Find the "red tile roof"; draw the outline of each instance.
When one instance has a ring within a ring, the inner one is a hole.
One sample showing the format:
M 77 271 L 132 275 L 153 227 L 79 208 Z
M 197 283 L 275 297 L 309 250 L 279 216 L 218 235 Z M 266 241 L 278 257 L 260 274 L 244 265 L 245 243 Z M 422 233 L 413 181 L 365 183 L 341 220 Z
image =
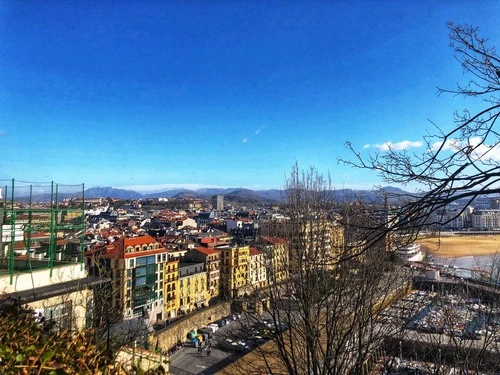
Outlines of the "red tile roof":
M 250 256 L 253 256 L 262 254 L 258 249 L 254 247 L 250 247 L 249 250 L 250 252 Z
M 154 249 L 137 252 L 125 253 L 125 249 L 130 246 L 134 247 L 137 246 L 148 245 L 152 243 L 158 243 L 155 239 L 148 235 L 144 236 L 129 238 L 123 237 L 109 244 L 96 246 L 95 248 L 87 252 L 86 255 L 90 255 L 96 253 L 101 253 L 101 256 L 108 258 L 116 258 L 120 259 L 129 258 L 134 258 L 140 256 L 151 255 L 168 251 L 161 244 L 159 249 Z
M 219 252 L 215 250 L 212 250 L 214 249 L 198 246 L 200 247 L 196 247 L 196 250 L 206 255 L 211 255 L 216 254 Z
M 276 244 L 285 244 L 286 242 L 286 240 L 282 238 L 278 237 L 264 237 L 265 240 L 271 243 Z

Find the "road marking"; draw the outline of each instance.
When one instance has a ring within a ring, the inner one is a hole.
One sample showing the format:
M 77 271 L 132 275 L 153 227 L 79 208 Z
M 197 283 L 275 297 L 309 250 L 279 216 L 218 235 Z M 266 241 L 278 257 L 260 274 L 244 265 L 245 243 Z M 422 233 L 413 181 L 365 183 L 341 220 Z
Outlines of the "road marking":
M 201 365 L 196 365 L 196 367 L 203 368 L 203 369 L 207 368 L 207 366 Z

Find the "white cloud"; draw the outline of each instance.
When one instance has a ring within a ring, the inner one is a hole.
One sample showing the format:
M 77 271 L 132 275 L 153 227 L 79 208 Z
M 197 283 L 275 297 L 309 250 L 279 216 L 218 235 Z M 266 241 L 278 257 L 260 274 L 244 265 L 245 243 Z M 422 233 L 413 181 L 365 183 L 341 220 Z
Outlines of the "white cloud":
M 451 140 L 447 140 L 444 144 L 441 142 L 434 142 L 431 146 L 431 150 L 433 151 L 437 151 L 441 146 L 443 150 L 458 150 L 461 144 L 457 141 L 459 140 L 452 139 Z
M 381 151 L 387 151 L 391 150 L 396 151 L 404 150 L 412 148 L 417 148 L 422 146 L 422 142 L 420 141 L 411 141 L 405 140 L 403 141 L 394 143 L 392 142 L 386 142 L 382 144 L 378 144 L 374 145 L 374 147 Z
M 371 145 L 369 144 L 365 144 L 363 147 L 363 149 L 367 149 L 371 147 Z
M 6 131 L 2 130 L 0 130 L 0 137 L 8 136 L 7 135 L 8 133 Z
M 266 126 L 262 126 L 255 131 L 255 135 L 258 135 L 265 127 Z
M 248 143 L 249 140 L 248 137 L 244 137 L 242 140 L 243 143 Z
M 465 149 L 469 146 L 473 147 L 474 151 L 471 154 L 473 158 L 477 159 L 496 161 L 500 161 L 500 145 L 490 146 L 485 144 L 481 144 L 483 138 L 477 137 L 473 137 L 468 140 L 468 142 L 462 141 L 455 139 L 448 140 L 443 144 L 440 142 L 435 142 L 431 147 L 431 151 L 437 151 L 441 146 L 443 150 L 449 150 L 458 151 L 462 149 Z

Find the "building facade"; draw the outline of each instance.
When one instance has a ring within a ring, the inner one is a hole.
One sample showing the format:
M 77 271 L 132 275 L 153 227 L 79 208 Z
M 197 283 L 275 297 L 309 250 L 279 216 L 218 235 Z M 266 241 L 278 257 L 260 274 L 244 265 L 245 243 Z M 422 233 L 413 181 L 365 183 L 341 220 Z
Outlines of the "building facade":
M 472 213 L 472 227 L 477 230 L 496 230 L 500 229 L 500 209 L 482 209 L 476 210 Z
M 219 211 L 223 210 L 224 208 L 224 196 L 222 195 L 216 195 L 212 196 L 212 209 Z
M 254 247 L 249 247 L 249 283 L 253 290 L 262 288 L 266 286 L 267 284 L 266 259 L 265 254 Z
M 220 252 L 220 292 L 222 298 L 235 298 L 243 296 L 248 290 L 248 284 L 249 250 L 248 246 L 227 245 L 223 246 L 219 246 L 214 249 Z
M 179 265 L 179 272 L 180 306 L 179 308 L 181 313 L 188 313 L 198 308 L 208 306 L 207 289 L 206 287 L 207 283 L 207 274 L 205 268 L 205 264 L 201 262 L 181 262 Z
M 176 317 L 180 306 L 180 293 L 179 270 L 179 261 L 175 259 L 167 261 L 164 267 L 164 305 L 165 319 L 168 319 Z
M 151 236 L 146 235 L 133 238 L 123 237 L 109 244 L 98 246 L 86 252 L 87 265 L 90 273 L 96 276 L 109 277 L 112 283 L 111 294 L 112 306 L 115 310 L 120 311 L 125 320 L 142 316 L 147 318 L 153 323 L 164 318 L 164 267 L 167 261 L 167 250 Z
M 215 299 L 219 296 L 220 280 L 220 253 L 214 249 L 206 247 L 199 246 L 189 250 L 187 257 L 193 261 L 201 262 L 205 263 L 205 267 L 207 274 L 207 298 L 210 300 Z

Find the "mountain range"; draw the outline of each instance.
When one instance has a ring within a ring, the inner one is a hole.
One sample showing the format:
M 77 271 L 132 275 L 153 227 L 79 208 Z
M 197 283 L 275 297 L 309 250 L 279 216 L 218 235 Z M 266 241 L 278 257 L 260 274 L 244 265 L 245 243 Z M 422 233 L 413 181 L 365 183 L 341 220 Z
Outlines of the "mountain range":
M 176 189 L 166 190 L 162 192 L 148 193 L 140 193 L 133 190 L 118 189 L 111 187 L 95 187 L 85 190 L 85 198 L 100 198 L 135 199 L 160 198 L 176 198 L 174 199 L 188 198 L 209 199 L 214 195 L 224 195 L 224 200 L 239 203 L 277 203 L 285 199 L 285 191 L 277 189 L 261 190 L 253 190 L 242 188 L 204 188 L 195 190 L 183 189 Z M 361 199 L 373 202 L 384 198 L 384 191 L 394 196 L 408 194 L 408 193 L 398 188 L 388 186 L 377 190 L 361 190 L 345 189 L 331 190 L 334 197 L 340 201 L 348 201 L 357 199 Z

